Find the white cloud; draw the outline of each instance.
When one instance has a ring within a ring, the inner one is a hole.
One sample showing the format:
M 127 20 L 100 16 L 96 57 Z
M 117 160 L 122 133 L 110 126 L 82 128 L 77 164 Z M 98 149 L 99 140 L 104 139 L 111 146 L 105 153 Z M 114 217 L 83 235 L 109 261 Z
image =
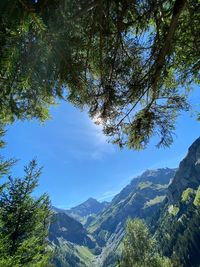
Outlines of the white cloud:
M 78 133 L 77 138 L 81 137 L 83 141 L 82 140 L 83 147 L 80 147 L 80 149 L 75 149 L 74 152 L 75 157 L 79 159 L 89 158 L 95 160 L 100 160 L 105 156 L 103 155 L 111 154 L 115 152 L 115 149 L 113 144 L 108 143 L 107 137 L 103 134 L 101 126 L 94 124 L 94 123 L 89 117 L 85 118 L 84 124 L 78 129 L 77 128 Z

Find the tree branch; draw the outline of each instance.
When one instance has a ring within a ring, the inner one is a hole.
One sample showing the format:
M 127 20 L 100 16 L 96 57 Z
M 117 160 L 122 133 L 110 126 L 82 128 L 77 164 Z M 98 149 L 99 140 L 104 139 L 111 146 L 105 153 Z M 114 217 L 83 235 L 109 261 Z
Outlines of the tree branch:
M 71 20 L 75 20 L 80 18 L 92 9 L 99 5 L 101 1 L 102 0 L 95 0 L 90 4 L 89 4 L 79 12 L 72 17 Z
M 174 36 L 178 23 L 179 18 L 186 3 L 186 0 L 176 0 L 174 5 L 172 18 L 166 35 L 164 43 L 160 51 L 153 67 L 155 66 L 155 72 L 153 78 L 152 88 L 155 93 L 156 89 L 157 83 L 161 73 L 163 67 L 165 62 L 165 58 L 169 51 L 172 43 L 172 40 Z

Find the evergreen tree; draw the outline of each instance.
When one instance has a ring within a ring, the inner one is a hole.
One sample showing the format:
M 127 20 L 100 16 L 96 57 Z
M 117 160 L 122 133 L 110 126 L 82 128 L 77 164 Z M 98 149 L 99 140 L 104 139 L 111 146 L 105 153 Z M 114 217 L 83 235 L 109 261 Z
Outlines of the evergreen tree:
M 14 159 L 6 160 L 5 161 L 4 157 L 0 156 L 0 177 L 1 179 L 4 175 L 8 174 L 10 169 L 16 162 Z M 0 149 L 4 148 L 5 144 L 4 140 L 1 138 L 5 135 L 5 131 L 4 128 L 2 124 L 0 124 Z M 3 185 L 1 185 L 0 188 L 0 194 L 2 189 L 3 189 Z
M 0 196 L 0 267 L 43 267 L 50 266 L 48 263 L 50 259 L 50 252 L 47 248 L 48 246 L 47 242 L 48 228 L 50 220 L 51 211 L 50 210 L 50 204 L 48 196 L 45 194 L 36 199 L 32 195 L 38 184 L 38 179 L 41 173 L 41 168 L 38 168 L 35 160 L 32 160 L 29 165 L 24 168 L 25 174 L 24 178 L 13 178 L 10 176 Z
M 132 220 L 128 219 L 126 227 L 126 235 L 124 239 L 123 246 L 122 255 L 122 259 L 119 265 L 121 267 L 150 267 L 148 266 L 155 267 L 172 267 L 174 266 L 169 258 L 163 257 L 158 253 L 156 241 L 152 238 L 147 227 L 145 223 L 139 219 Z
M 138 149 L 144 148 L 148 143 L 151 136 L 157 134 L 160 138 L 158 145 L 169 146 L 172 142 L 176 118 L 181 110 L 188 110 L 187 95 L 193 83 L 199 84 L 200 32 L 200 5 L 198 0 L 154 0 L 137 1 L 127 0 L 40 0 L 36 1 L 26 0 L 1 0 L 0 31 L 0 45 L 1 65 L 0 80 L 1 87 L 0 98 L 0 121 L 9 122 L 18 118 L 22 119 L 35 117 L 44 120 L 48 117 L 48 109 L 58 98 L 67 99 L 80 108 L 87 106 L 90 114 L 97 122 L 102 124 L 105 132 L 113 141 L 121 146 L 127 145 L 131 148 Z

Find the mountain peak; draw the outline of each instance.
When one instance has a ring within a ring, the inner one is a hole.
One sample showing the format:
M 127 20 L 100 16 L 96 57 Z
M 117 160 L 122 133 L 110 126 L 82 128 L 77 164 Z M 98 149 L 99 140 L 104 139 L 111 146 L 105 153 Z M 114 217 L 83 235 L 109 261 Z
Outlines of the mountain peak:
M 77 214 L 82 217 L 82 216 L 86 216 L 92 214 L 96 214 L 100 212 L 105 206 L 105 203 L 101 203 L 99 202 L 95 199 L 91 197 L 84 202 L 75 207 L 71 208 L 71 210 L 70 211 Z
M 172 168 L 164 167 L 165 168 L 149 169 L 145 170 L 139 177 L 139 178 L 144 177 L 153 177 L 154 179 L 158 176 L 166 175 L 176 170 L 176 168 Z
M 99 201 L 94 198 L 91 197 L 89 198 L 84 202 L 81 204 L 86 203 L 101 203 Z
M 99 205 L 100 204 L 96 199 L 92 198 L 88 198 L 87 200 L 80 204 L 76 206 L 71 208 L 72 212 L 74 210 L 80 209 L 85 207 L 86 208 L 90 208 L 95 205 Z
M 200 147 L 200 137 L 196 139 L 189 148 L 190 149 L 188 149 L 190 153 L 192 150 L 196 150 L 196 148 Z

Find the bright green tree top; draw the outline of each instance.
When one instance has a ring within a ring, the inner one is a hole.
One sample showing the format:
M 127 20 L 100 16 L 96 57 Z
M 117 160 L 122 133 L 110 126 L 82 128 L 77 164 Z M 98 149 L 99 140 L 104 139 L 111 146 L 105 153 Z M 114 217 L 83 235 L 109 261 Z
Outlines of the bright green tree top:
M 139 219 L 133 219 L 135 220 L 128 219 L 126 227 L 126 233 L 123 244 L 122 259 L 119 266 L 122 267 L 175 267 L 169 258 L 163 257 L 158 253 L 157 248 L 157 244 L 155 240 L 151 236 L 147 227 L 145 223 Z

